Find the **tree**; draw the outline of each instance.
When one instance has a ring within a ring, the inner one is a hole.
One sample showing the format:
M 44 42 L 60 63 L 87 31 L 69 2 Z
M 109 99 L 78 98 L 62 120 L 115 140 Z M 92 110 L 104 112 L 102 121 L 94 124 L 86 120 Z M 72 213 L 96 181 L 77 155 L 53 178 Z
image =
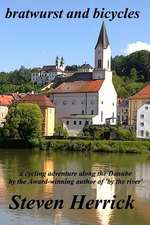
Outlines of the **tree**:
M 65 71 L 72 72 L 76 72 L 78 70 L 79 66 L 75 65 L 70 65 L 72 66 L 67 65 L 65 69 Z
M 60 127 L 56 127 L 55 130 L 54 136 L 61 138 L 67 138 L 68 136 L 68 132 L 66 128 L 62 126 L 58 126 Z
M 117 56 L 112 59 L 112 69 L 116 71 L 116 73 L 122 76 L 125 76 L 130 77 L 130 73 L 132 68 L 135 68 L 137 72 L 137 80 L 140 82 L 145 82 L 150 81 L 150 52 L 145 50 L 141 50 L 143 51 L 138 51 L 126 56 Z
M 14 138 L 18 138 L 23 140 L 28 141 L 34 138 L 40 137 L 42 133 L 42 114 L 40 109 L 38 105 L 29 103 L 19 103 L 18 105 L 14 106 L 11 107 L 6 118 L 6 122 L 4 128 L 4 134 L 9 137 Z
M 137 72 L 135 68 L 133 67 L 130 71 L 130 76 L 131 80 L 136 81 L 137 79 Z

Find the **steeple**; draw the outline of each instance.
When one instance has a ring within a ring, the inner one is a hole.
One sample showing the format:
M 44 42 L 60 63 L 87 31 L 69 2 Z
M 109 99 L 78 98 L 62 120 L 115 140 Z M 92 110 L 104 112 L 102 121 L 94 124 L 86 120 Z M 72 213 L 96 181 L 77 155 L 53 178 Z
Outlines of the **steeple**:
M 110 46 L 106 29 L 104 22 L 103 21 L 102 25 L 97 42 L 95 48 L 95 66 L 93 74 L 93 79 L 106 79 L 106 71 L 109 72 L 111 72 L 111 50 Z M 111 78 L 111 74 L 109 77 Z
M 105 25 L 105 24 L 103 21 L 100 33 L 98 38 L 97 45 L 96 43 L 95 50 L 98 46 L 98 45 L 102 47 L 104 49 L 106 49 L 108 47 L 109 43 L 108 37 Z

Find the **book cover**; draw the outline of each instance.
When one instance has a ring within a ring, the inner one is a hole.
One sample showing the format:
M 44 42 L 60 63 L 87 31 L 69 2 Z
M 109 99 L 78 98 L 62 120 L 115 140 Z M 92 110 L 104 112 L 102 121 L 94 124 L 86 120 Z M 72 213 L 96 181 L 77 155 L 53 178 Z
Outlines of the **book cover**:
M 39 0 L 6 1 L 2 0 L 0 4 L 0 47 L 1 51 L 0 70 L 0 224 L 11 225 L 50 225 L 123 225 L 127 224 L 146 225 L 150 224 L 150 120 L 150 85 L 150 58 L 149 3 L 145 0 L 141 2 L 131 1 L 117 1 L 113 0 L 97 1 Z

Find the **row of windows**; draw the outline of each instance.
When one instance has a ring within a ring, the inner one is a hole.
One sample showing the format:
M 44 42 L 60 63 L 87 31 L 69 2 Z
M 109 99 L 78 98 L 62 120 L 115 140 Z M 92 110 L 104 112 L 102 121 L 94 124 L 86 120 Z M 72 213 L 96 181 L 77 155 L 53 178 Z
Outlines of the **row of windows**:
M 74 120 L 73 123 L 75 125 L 81 125 L 86 124 L 84 125 L 89 125 L 89 121 L 85 121 L 85 123 L 82 121 L 78 121 Z M 66 124 L 69 125 L 70 123 L 70 121 L 66 121 Z
M 51 78 L 53 78 L 57 75 L 54 74 L 50 74 L 52 75 L 44 75 L 46 76 L 41 75 L 34 77 L 36 76 L 32 76 L 32 79 L 39 79 L 40 78 L 44 79 L 48 78 L 46 79 Z
M 62 103 L 64 104 L 62 105 L 66 105 L 70 102 L 67 102 L 65 99 Z M 73 105 L 77 103 L 77 100 L 73 100 L 72 102 L 72 106 Z M 90 104 L 93 105 L 96 103 L 93 101 L 91 101 Z M 84 105 L 85 103 L 85 101 L 81 101 L 81 104 Z M 55 103 L 56 104 L 57 104 L 56 100 Z
M 66 105 L 70 103 L 66 100 L 65 99 L 62 103 L 64 104 L 62 105 Z M 77 103 L 77 100 L 73 100 L 72 102 L 72 106 L 73 105 Z M 93 101 L 92 99 L 90 102 L 91 105 L 94 105 L 95 103 L 94 99 Z M 81 101 L 81 105 L 84 105 L 86 102 L 85 101 Z M 57 101 L 53 102 L 56 104 L 57 104 Z M 103 101 L 101 101 L 101 104 L 103 104 Z M 113 106 L 116 104 L 112 103 Z
M 55 76 L 57 74 L 55 73 L 38 73 L 36 74 L 32 74 L 33 77 L 46 76 Z
M 146 136 L 146 137 L 150 137 L 150 132 L 149 131 L 145 131 L 145 133 L 143 129 L 142 131 L 141 129 L 140 134 L 143 138 L 144 136 L 144 132 Z

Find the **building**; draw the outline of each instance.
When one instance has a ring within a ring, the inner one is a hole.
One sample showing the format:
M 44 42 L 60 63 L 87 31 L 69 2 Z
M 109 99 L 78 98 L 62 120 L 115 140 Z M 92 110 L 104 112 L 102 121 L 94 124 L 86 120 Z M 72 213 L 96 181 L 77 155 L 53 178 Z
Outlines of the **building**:
M 126 98 L 119 97 L 117 100 L 117 120 L 118 124 L 123 125 L 128 125 L 128 99 L 124 99 Z
M 80 66 L 78 70 L 80 72 L 93 72 L 93 67 L 89 64 L 87 64 L 86 62 Z
M 8 112 L 9 106 L 13 103 L 14 99 L 13 96 L 5 95 L 0 95 L 0 127 L 4 127 L 3 126 L 6 120 L 6 117 Z
M 22 98 L 20 102 L 27 103 L 37 104 L 40 108 L 43 115 L 43 119 L 42 130 L 44 136 L 52 136 L 54 134 L 55 122 L 55 109 L 54 105 L 50 100 L 49 98 L 44 95 L 34 94 L 27 94 L 26 96 Z
M 130 97 L 129 98 L 129 109 L 128 120 L 128 124 L 134 126 L 132 125 L 136 126 L 137 120 L 137 110 L 145 103 L 149 101 L 150 101 L 150 85 L 145 86 L 142 90 L 141 90 L 134 95 Z
M 111 59 L 111 50 L 106 30 L 104 23 L 103 23 L 95 48 L 95 67 L 93 72 L 86 72 L 76 73 L 61 84 L 52 91 L 50 97 L 56 106 L 56 119 L 57 125 L 63 124 L 68 130 L 70 135 L 77 135 L 83 128 L 87 124 L 102 125 L 108 123 L 112 125 L 116 124 L 117 95 L 114 87 L 112 82 Z
M 65 67 L 64 68 L 63 58 L 61 58 L 61 62 L 57 56 L 56 60 L 56 64 L 54 65 L 50 65 L 44 66 L 41 68 L 34 68 L 32 71 L 32 76 L 31 78 L 32 82 L 37 84 L 38 85 L 44 85 L 49 83 L 54 80 L 56 76 L 61 75 L 65 74 L 64 73 Z
M 150 139 L 150 102 L 148 102 L 144 104 L 137 110 L 137 119 L 136 134 L 137 138 L 145 138 Z

